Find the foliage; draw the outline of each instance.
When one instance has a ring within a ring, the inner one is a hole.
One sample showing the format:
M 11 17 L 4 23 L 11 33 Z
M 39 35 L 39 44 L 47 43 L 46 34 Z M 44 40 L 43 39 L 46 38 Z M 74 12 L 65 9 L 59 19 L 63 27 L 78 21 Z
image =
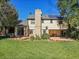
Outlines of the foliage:
M 16 19 L 18 19 L 18 15 L 15 9 L 8 1 L 9 0 L 5 0 L 1 2 L 3 3 L 0 4 L 0 20 L 2 24 L 2 26 L 11 27 L 16 26 L 18 24 L 18 20 Z
M 76 21 L 78 21 L 78 19 L 79 17 L 78 17 L 79 13 L 78 13 L 79 12 L 79 8 L 78 8 L 78 1 L 77 0 L 58 0 L 58 8 L 62 17 L 63 16 L 65 20 L 66 19 L 66 22 L 71 25 L 70 26 L 74 26 L 75 23 L 75 20 L 74 19 L 77 19 Z M 71 23 L 71 21 L 74 21 L 74 24 Z M 75 18 L 73 19 L 73 18 Z M 78 23 L 77 23 L 78 24 Z
M 35 36 L 35 40 L 41 40 L 41 37 L 37 35 Z
M 11 0 L 0 0 L 0 3 L 2 3 L 10 1 Z
M 66 30 L 64 33 L 64 37 L 69 37 L 76 40 L 79 40 L 79 30 L 75 28 L 71 28 L 72 30 L 71 29 L 69 33 L 69 30 Z
M 43 34 L 42 34 L 41 38 L 44 39 L 49 39 L 50 36 L 46 33 L 45 33 Z
M 0 36 L 0 40 L 10 38 L 9 36 Z
M 35 40 L 35 38 L 36 37 L 32 36 L 31 35 L 30 40 L 34 41 L 32 40 Z
M 29 38 L 33 41 L 34 40 L 42 40 L 49 39 L 50 36 L 46 33 L 42 34 L 40 38 L 37 34 L 34 38 L 34 36 L 32 36 Z
M 60 15 L 64 17 L 64 19 L 68 25 L 68 29 L 67 32 L 70 38 L 71 37 L 73 36 L 76 37 L 75 33 L 77 32 L 75 31 L 71 28 L 75 28 L 79 26 L 79 0 L 58 0 L 58 8 L 60 12 Z
M 41 36 L 40 38 L 37 34 L 36 36 L 32 36 L 29 38 L 33 41 L 34 40 L 41 40 Z

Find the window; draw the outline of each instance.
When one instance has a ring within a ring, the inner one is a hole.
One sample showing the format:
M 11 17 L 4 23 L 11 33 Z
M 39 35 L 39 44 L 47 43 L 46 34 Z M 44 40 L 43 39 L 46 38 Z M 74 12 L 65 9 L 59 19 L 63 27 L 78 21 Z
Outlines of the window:
M 35 24 L 35 20 L 31 20 L 31 24 Z
M 50 20 L 50 23 L 53 23 L 53 20 Z
M 44 20 L 42 20 L 42 23 L 44 23 Z
M 59 24 L 63 24 L 62 19 L 61 21 L 60 19 Z

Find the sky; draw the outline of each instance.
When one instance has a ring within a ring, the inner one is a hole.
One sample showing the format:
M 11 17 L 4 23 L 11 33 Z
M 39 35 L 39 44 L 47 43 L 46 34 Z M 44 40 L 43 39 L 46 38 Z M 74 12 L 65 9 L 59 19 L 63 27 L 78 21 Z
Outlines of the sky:
M 13 5 L 16 9 L 18 13 L 19 17 L 19 20 L 26 20 L 27 18 L 30 14 L 34 14 L 36 8 L 37 9 L 41 9 L 44 16 L 45 15 L 59 15 L 59 14 L 57 6 L 57 0 L 11 0 L 10 3 L 13 4 Z

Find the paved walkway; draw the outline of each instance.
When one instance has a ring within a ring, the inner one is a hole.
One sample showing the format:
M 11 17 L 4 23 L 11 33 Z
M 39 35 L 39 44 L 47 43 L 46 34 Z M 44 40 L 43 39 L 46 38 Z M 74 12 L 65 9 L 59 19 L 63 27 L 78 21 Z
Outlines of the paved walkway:
M 57 37 L 50 37 L 49 41 L 75 41 L 69 38 Z
M 30 38 L 28 37 L 19 37 L 15 38 L 11 38 L 11 40 L 28 40 Z

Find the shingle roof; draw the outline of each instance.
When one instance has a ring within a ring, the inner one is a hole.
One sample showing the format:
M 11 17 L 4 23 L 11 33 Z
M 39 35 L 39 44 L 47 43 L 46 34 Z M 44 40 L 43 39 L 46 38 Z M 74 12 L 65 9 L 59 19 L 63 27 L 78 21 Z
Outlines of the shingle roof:
M 63 17 L 56 16 L 50 15 L 42 15 L 42 17 L 40 18 L 45 19 L 52 19 L 57 20 L 61 19 L 61 21 Z M 34 15 L 30 15 L 27 19 L 29 20 L 30 19 L 35 19 L 35 16 Z
M 19 25 L 27 26 L 27 21 L 21 21 L 23 22 L 19 23 Z

